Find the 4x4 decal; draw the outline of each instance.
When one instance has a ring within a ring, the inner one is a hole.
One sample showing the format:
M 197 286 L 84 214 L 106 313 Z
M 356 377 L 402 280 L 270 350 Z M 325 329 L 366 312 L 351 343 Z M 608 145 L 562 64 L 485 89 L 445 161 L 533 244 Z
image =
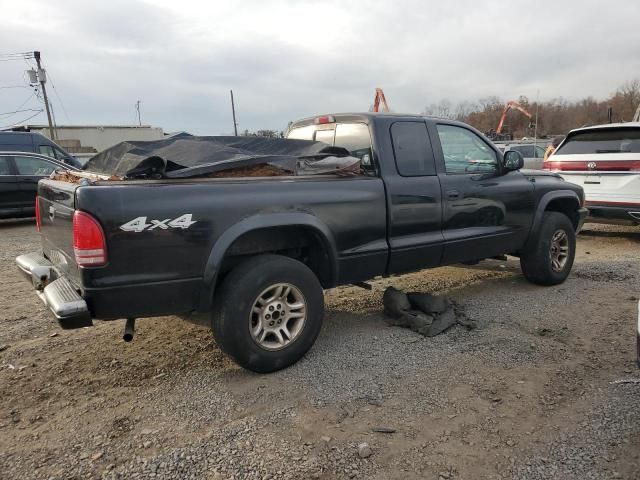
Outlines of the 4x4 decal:
M 145 230 L 156 230 L 154 229 L 166 230 L 170 228 L 174 228 L 187 229 L 197 222 L 192 219 L 192 214 L 184 214 L 174 219 L 169 218 L 161 220 L 157 219 L 150 219 L 148 224 L 147 221 L 147 216 L 142 216 L 138 217 L 120 226 L 120 229 L 124 231 L 141 232 Z

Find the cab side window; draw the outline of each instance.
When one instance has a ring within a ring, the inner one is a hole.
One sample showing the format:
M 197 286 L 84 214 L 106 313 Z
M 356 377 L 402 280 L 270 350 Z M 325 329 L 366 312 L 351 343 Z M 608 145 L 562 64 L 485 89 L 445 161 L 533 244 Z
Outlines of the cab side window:
M 462 127 L 452 125 L 438 124 L 437 129 L 444 157 L 446 173 L 451 174 L 478 173 L 494 173 L 498 171 L 498 160 L 495 151 L 475 133 Z
M 54 147 L 54 152 L 55 158 L 61 161 L 64 161 L 67 157 L 64 152 L 59 149 L 55 148 Z
M 38 158 L 28 157 L 14 156 L 14 159 L 19 175 L 38 176 L 46 176 L 51 174 L 56 169 L 56 165 L 50 162 Z
M 4 175 L 4 176 L 12 174 L 9 163 L 9 159 L 5 157 L 0 157 L 0 175 Z
M 425 122 L 397 122 L 391 125 L 391 135 L 397 170 L 400 175 L 405 176 L 420 176 L 435 175 L 435 165 L 433 153 Z
M 38 148 L 40 154 L 45 155 L 52 158 L 56 158 L 55 157 L 54 149 L 51 146 L 47 145 L 40 145 Z

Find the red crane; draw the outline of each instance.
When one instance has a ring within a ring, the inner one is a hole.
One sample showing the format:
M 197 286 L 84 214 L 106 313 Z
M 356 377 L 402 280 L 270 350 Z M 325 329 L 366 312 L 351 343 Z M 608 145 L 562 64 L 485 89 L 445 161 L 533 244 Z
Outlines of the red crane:
M 501 135 L 504 124 L 508 111 L 514 108 L 522 113 L 531 121 L 533 115 L 524 109 L 518 102 L 514 101 L 508 101 L 505 106 L 495 133 L 496 133 L 497 137 Z
M 389 108 L 383 91 L 380 87 L 375 89 L 375 94 L 373 108 L 373 112 L 378 112 L 380 107 L 380 103 L 382 102 L 382 112 L 389 112 Z

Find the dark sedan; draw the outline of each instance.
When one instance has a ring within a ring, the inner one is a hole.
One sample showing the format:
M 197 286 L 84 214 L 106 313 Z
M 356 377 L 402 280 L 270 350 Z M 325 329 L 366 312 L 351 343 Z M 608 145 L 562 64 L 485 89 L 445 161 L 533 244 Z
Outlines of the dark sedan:
M 0 152 L 0 218 L 10 218 L 35 216 L 35 200 L 38 180 L 49 177 L 51 173 L 57 169 L 74 169 L 70 166 L 43 155 L 18 152 Z

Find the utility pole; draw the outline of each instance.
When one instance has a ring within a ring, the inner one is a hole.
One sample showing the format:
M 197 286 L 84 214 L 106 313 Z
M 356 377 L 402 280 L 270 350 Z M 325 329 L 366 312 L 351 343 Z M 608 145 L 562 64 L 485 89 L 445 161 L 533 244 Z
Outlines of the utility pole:
M 45 86 L 46 81 L 46 77 L 45 70 L 42 69 L 41 64 L 41 57 L 39 51 L 34 51 L 34 57 L 36 61 L 38 69 L 37 76 L 42 88 L 43 96 L 47 115 L 49 127 L 49 131 L 51 140 L 55 141 L 56 139 L 54 128 L 53 126 L 51 113 L 48 99 Z
M 234 128 L 234 135 L 238 137 L 235 109 L 234 99 L 233 92 L 234 91 L 230 90 L 231 102 L 232 111 Z
M 135 105 L 135 106 L 137 113 L 138 122 L 139 126 L 141 126 L 141 122 L 140 107 L 141 102 L 142 101 L 138 100 Z

